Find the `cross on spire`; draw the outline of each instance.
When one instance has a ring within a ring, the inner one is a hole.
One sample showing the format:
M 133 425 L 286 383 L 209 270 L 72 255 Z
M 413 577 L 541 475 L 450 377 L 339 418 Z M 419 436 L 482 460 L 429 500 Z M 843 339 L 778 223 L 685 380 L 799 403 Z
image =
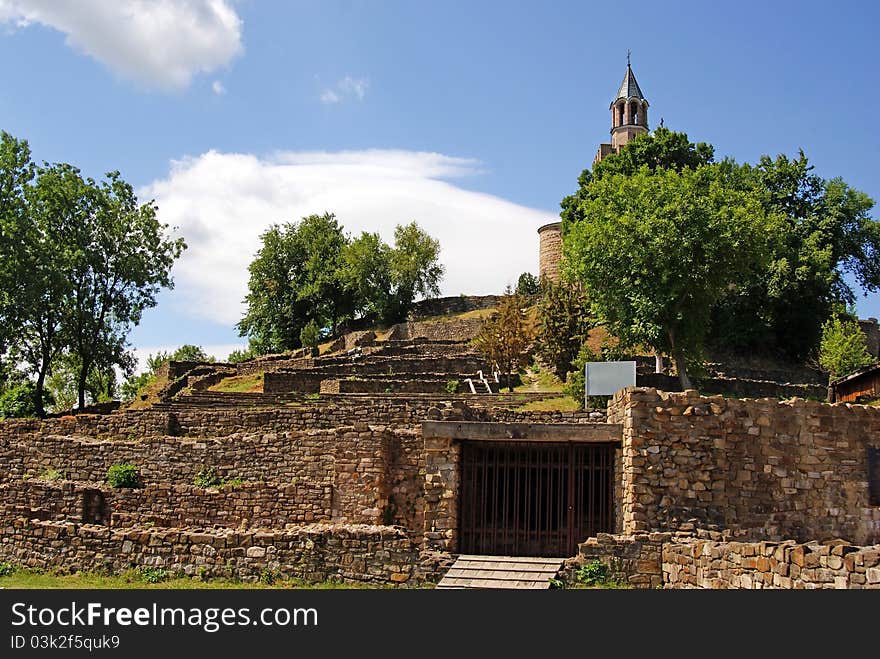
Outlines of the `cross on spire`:
M 630 67 L 630 49 L 627 49 L 627 66 Z

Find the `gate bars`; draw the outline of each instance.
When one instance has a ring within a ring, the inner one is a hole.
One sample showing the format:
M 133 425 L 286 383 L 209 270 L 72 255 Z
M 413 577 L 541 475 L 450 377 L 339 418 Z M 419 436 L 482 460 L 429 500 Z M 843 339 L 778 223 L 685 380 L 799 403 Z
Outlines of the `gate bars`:
M 613 477 L 615 444 L 526 442 L 481 442 L 462 442 L 460 468 L 459 553 L 524 556 L 570 556 L 577 553 L 577 545 L 590 536 L 613 530 Z

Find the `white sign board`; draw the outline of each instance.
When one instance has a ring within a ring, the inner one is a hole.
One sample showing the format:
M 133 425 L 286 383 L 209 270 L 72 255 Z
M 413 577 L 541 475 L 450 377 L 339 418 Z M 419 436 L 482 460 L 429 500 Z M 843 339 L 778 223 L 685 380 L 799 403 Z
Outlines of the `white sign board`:
M 622 388 L 636 386 L 636 361 L 621 361 L 619 362 L 588 362 L 585 367 L 585 396 L 606 395 L 612 395 Z

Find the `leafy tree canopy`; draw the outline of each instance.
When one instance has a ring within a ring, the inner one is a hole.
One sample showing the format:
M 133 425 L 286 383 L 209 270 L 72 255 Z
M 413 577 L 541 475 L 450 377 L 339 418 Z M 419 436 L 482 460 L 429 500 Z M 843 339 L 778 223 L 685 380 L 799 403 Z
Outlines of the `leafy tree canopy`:
M 686 363 L 701 358 L 709 319 L 709 311 L 726 289 L 765 265 L 778 220 L 766 212 L 756 191 L 742 188 L 720 165 L 701 165 L 694 169 L 659 169 L 652 172 L 646 165 L 633 174 L 611 174 L 592 182 L 589 198 L 581 203 L 580 212 L 589 219 L 570 226 L 564 240 L 566 274 L 571 281 L 583 284 L 589 293 L 592 312 L 626 346 L 645 346 L 672 355 L 684 387 L 691 387 Z
M 835 315 L 823 324 L 819 355 L 819 364 L 829 375 L 831 379 L 841 377 L 870 364 L 874 361 L 867 349 L 867 340 L 857 321 L 844 319 L 839 316 Z
M 77 168 L 65 163 L 34 166 L 26 143 L 0 132 L 0 336 L 0 358 L 27 366 L 34 379 L 34 410 L 42 415 L 45 381 L 55 367 L 62 369 L 76 363 L 76 386 L 78 406 L 84 407 L 90 380 L 103 382 L 105 392 L 114 388 L 113 368 L 129 372 L 134 365 L 125 340 L 132 326 L 139 324 L 143 311 L 154 306 L 159 289 L 173 287 L 169 269 L 185 247 L 183 239 L 168 237 L 168 227 L 158 221 L 154 203 L 139 204 L 132 187 L 116 172 L 109 172 L 101 182 L 83 176 Z M 62 365 L 62 354 L 71 358 Z
M 262 235 L 262 246 L 250 266 L 249 292 L 246 298 L 247 311 L 237 326 L 241 335 L 250 337 L 251 348 L 258 353 L 297 349 L 302 345 L 302 330 L 312 321 L 323 331 L 333 332 L 340 321 L 360 315 L 372 317 L 384 323 L 396 322 L 405 318 L 417 296 L 438 295 L 444 267 L 439 263 L 439 243 L 414 222 L 396 227 L 394 247 L 388 245 L 375 233 L 363 233 L 353 240 L 344 234 L 342 227 L 332 214 L 307 216 L 300 222 L 274 226 Z
M 519 295 L 528 297 L 538 295 L 541 291 L 541 285 L 539 279 L 534 275 L 528 272 L 524 272 L 519 275 L 515 292 Z

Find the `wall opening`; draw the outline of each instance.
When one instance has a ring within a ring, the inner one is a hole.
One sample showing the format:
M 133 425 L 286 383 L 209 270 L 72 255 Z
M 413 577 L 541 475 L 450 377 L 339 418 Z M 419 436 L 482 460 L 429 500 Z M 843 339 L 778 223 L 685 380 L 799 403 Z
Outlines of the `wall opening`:
M 459 553 L 495 555 L 561 557 L 577 554 L 578 544 L 597 533 L 613 531 L 613 494 L 614 444 L 562 442 L 465 442 L 461 444 L 459 516 Z
M 82 523 L 106 525 L 109 523 L 110 513 L 109 508 L 104 495 L 100 490 L 94 489 L 85 489 L 82 494 Z

